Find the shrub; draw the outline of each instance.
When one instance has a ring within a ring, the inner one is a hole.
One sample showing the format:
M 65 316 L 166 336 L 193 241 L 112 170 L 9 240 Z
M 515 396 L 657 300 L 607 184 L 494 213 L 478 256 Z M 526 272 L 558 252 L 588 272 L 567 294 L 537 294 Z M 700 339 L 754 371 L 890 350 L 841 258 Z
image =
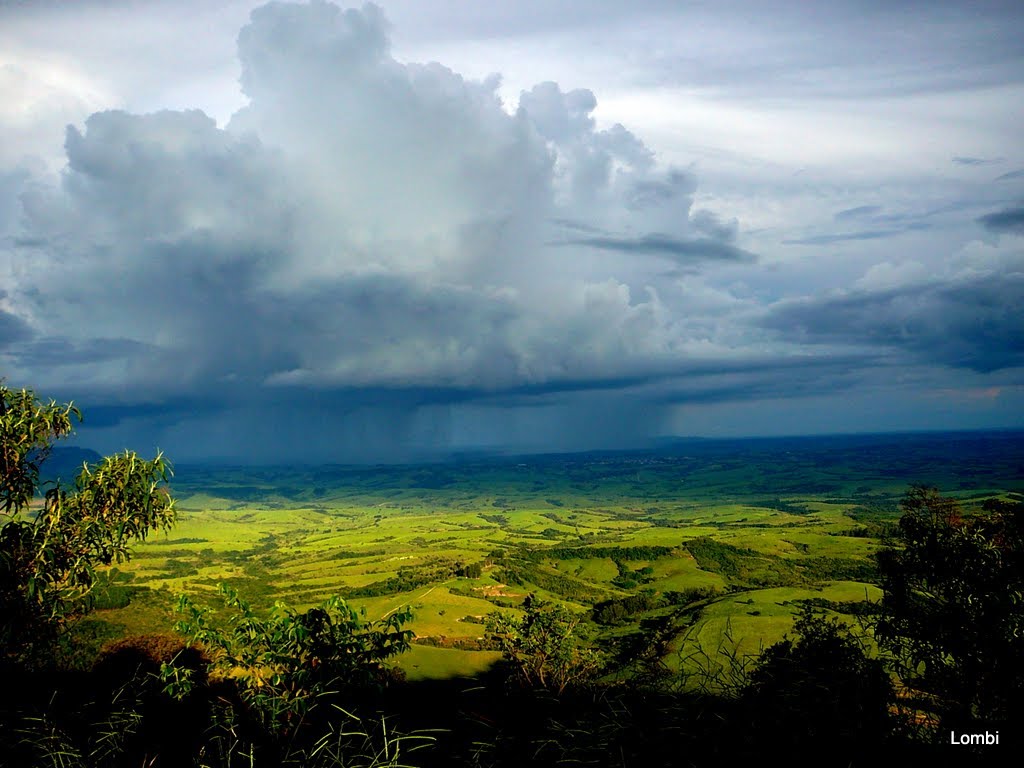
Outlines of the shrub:
M 150 532 L 169 528 L 175 518 L 174 504 L 165 488 L 171 468 L 159 453 L 153 461 L 140 460 L 132 451 L 108 457 L 92 466 L 84 464 L 71 489 L 56 485 L 46 490 L 41 509 L 32 515 L 28 507 L 39 490 L 39 468 L 50 452 L 53 442 L 72 433 L 72 418 L 82 418 L 79 410 L 70 404 L 42 403 L 31 390 L 16 391 L 0 386 L 0 590 L 0 662 L 20 664 L 47 659 L 50 642 L 65 624 L 88 610 L 90 594 L 103 568 L 130 559 L 129 544 L 146 538 Z
M 915 487 L 906 496 L 894 546 L 878 553 L 884 595 L 876 632 L 881 644 L 893 653 L 904 681 L 936 698 L 941 716 L 954 719 L 1003 718 L 1020 715 L 1024 706 L 1024 504 L 994 501 L 986 502 L 984 514 L 966 517 L 955 500 L 940 496 L 935 489 Z
M 589 637 L 582 622 L 582 616 L 539 599 L 531 593 L 523 603 L 524 615 L 521 619 L 499 611 L 488 615 L 487 628 L 488 637 L 503 654 L 504 660 L 510 665 L 516 680 L 527 687 L 545 688 L 558 693 L 564 692 L 568 687 L 581 685 L 589 681 L 600 667 L 600 658 L 596 651 L 585 646 Z
M 185 596 L 180 597 L 179 610 L 187 615 L 175 628 L 203 647 L 211 657 L 211 674 L 231 681 L 237 691 L 242 716 L 254 718 L 267 734 L 292 736 L 313 709 L 325 703 L 351 708 L 360 694 L 383 686 L 394 674 L 385 662 L 408 649 L 413 633 L 401 627 L 412 618 L 408 609 L 393 613 L 385 620 L 366 623 L 339 596 L 301 613 L 278 601 L 268 616 L 262 619 L 230 588 L 222 587 L 221 592 L 226 607 L 231 611 L 225 628 L 211 622 L 211 608 L 198 606 Z M 165 664 L 163 671 L 169 687 L 181 693 L 188 692 L 190 680 L 173 664 Z
M 889 708 L 894 699 L 892 684 L 881 662 L 868 657 L 860 641 L 839 621 L 816 616 L 805 605 L 794 625 L 795 639 L 787 638 L 764 650 L 753 665 L 743 697 L 753 726 L 751 737 L 755 743 L 761 738 L 778 744 L 827 746 L 844 754 L 880 744 L 892 730 Z

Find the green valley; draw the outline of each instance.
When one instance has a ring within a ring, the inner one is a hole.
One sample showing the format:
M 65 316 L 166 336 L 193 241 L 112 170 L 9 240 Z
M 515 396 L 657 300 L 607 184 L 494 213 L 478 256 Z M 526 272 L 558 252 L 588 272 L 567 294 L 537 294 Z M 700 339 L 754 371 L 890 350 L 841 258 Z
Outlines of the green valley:
M 472 457 L 445 463 L 409 466 L 178 467 L 172 485 L 180 516 L 173 530 L 137 546 L 87 620 L 85 633 L 100 637 L 168 630 L 176 619 L 172 607 L 178 593 L 211 599 L 219 584 L 228 584 L 262 610 L 279 600 L 303 610 L 337 594 L 374 620 L 409 605 L 413 612 L 414 648 L 399 659 L 411 679 L 476 674 L 500 656 L 485 640 L 484 618 L 495 609 L 517 612 L 529 593 L 584 615 L 594 626 L 596 644 L 616 648 L 649 621 L 668 623 L 672 637 L 664 662 L 673 668 L 697 652 L 713 652 L 727 635 L 736 653 L 752 654 L 784 637 L 801 605 L 810 603 L 851 620 L 879 597 L 874 554 L 899 512 L 898 503 L 911 483 L 933 484 L 971 510 L 990 498 L 1017 498 L 1024 489 L 1024 443 L 1016 433 L 957 433 L 878 436 L 670 442 L 657 451 L 516 457 Z

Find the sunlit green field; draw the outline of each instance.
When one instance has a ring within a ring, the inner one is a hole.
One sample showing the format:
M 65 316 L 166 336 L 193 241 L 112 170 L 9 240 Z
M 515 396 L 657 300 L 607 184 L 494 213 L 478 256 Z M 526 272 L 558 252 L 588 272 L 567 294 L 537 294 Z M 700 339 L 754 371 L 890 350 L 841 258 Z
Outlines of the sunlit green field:
M 132 604 L 96 611 L 96 617 L 125 633 L 167 631 L 173 623 L 173 596 L 184 592 L 214 602 L 218 585 L 227 582 L 259 608 L 281 600 L 301 610 L 339 593 L 373 620 L 410 605 L 418 644 L 400 662 L 411 677 L 475 674 L 498 658 L 494 651 L 466 650 L 484 637 L 483 617 L 495 610 L 513 610 L 531 592 L 589 616 L 595 606 L 643 593 L 660 605 L 598 629 L 598 639 L 630 632 L 647 616 L 676 615 L 679 625 L 678 658 L 686 657 L 694 648 L 717 649 L 726 638 L 736 653 L 748 654 L 783 637 L 803 600 L 826 601 L 832 611 L 880 596 L 872 582 L 873 554 L 880 545 L 872 527 L 898 518 L 898 501 L 911 483 L 933 484 L 972 507 L 988 497 L 1023 491 L 1021 440 L 995 437 L 951 443 L 938 436 L 864 443 L 864 439 L 740 442 L 686 445 L 658 453 L 541 457 L 399 467 L 178 468 L 173 487 L 181 515 L 173 530 L 137 546 L 133 560 L 119 567 Z M 683 596 L 704 589 L 691 610 Z

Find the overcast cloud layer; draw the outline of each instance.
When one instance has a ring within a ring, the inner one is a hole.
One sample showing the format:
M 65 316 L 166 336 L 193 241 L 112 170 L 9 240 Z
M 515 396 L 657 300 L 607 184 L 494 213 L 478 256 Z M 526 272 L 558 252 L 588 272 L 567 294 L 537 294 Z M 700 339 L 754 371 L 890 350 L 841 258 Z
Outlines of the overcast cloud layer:
M 248 460 L 404 460 L 477 445 L 523 451 L 636 446 L 664 433 L 717 435 L 1024 426 L 1024 160 L 1018 136 L 1024 117 L 1023 14 L 1017 4 L 907 4 L 847 3 L 810 15 L 803 4 L 633 4 L 523 3 L 493 9 L 454 1 L 340 8 L 330 3 L 292 4 L 18 4 L 0 9 L 0 238 L 0 375 L 52 397 L 76 399 L 87 415 L 81 442 L 106 450 L 160 447 L 179 460 L 215 457 Z

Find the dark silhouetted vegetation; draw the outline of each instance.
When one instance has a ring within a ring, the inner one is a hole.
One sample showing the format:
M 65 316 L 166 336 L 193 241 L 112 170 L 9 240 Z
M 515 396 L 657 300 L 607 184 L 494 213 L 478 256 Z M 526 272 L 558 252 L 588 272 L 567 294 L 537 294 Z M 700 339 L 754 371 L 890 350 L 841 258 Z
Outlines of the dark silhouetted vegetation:
M 898 545 L 878 555 L 884 593 L 876 633 L 881 645 L 892 653 L 901 678 L 911 687 L 926 693 L 943 722 L 959 724 L 984 719 L 1020 719 L 1024 702 L 1024 503 L 993 500 L 986 503 L 981 514 L 965 514 L 955 499 L 941 496 L 934 488 L 915 487 L 906 495 L 896 537 Z

